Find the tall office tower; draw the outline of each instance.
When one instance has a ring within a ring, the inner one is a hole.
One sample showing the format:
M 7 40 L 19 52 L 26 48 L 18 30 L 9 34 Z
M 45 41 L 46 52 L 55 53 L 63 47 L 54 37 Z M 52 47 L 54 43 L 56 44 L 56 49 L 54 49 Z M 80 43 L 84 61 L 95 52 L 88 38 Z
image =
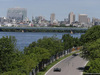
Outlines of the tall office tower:
M 7 18 L 10 19 L 15 19 L 17 21 L 22 21 L 26 19 L 27 17 L 27 10 L 24 8 L 9 8 L 7 12 Z
M 88 24 L 88 18 L 86 14 L 80 14 L 79 17 L 79 22 L 82 24 Z
M 35 24 L 35 19 L 32 15 L 32 23 Z
M 95 25 L 100 25 L 100 19 L 96 18 L 92 18 L 92 24 Z
M 88 16 L 88 24 L 90 24 L 90 18 Z
M 53 22 L 55 19 L 55 14 L 53 12 L 50 17 L 50 21 L 52 25 L 53 23 Z
M 75 16 L 73 12 L 70 12 L 69 15 L 69 23 L 72 24 L 72 22 L 75 22 Z
M 95 18 L 93 16 L 92 20 L 92 24 L 95 25 Z

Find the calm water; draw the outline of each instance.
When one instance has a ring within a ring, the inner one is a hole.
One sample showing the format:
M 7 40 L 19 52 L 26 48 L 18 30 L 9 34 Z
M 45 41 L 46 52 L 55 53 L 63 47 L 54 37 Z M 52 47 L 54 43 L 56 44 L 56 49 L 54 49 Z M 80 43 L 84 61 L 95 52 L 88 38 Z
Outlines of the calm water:
M 31 43 L 34 41 L 38 41 L 37 40 L 44 37 L 45 36 L 50 37 L 54 35 L 56 35 L 56 37 L 58 37 L 60 39 L 63 37 L 61 36 L 68 33 L 58 33 L 44 32 L 46 33 L 42 32 L 24 32 L 26 33 L 18 32 L 0 32 L 0 38 L 2 38 L 2 36 L 15 36 L 15 37 L 17 40 L 17 46 L 20 51 L 23 51 L 24 47 L 26 46 L 26 47 Z M 71 36 L 80 38 L 80 37 L 82 33 L 77 33 L 73 34 L 70 34 Z

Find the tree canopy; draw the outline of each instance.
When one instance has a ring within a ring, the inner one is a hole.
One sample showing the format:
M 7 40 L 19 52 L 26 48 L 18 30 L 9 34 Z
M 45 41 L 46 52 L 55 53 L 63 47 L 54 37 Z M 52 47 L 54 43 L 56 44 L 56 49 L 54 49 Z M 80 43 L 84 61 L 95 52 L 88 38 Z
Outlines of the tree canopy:
M 6 36 L 7 37 L 2 37 L 0 40 L 0 72 L 5 71 L 11 70 L 9 69 L 12 67 L 12 63 L 16 55 L 15 54 L 16 50 L 15 45 L 15 37 L 11 37 L 10 35 L 10 37 Z
M 82 53 L 83 51 L 83 56 L 88 59 L 91 60 L 92 59 L 93 60 L 97 58 L 100 58 L 100 39 L 97 39 L 96 42 L 86 43 L 83 48 Z
M 80 40 L 78 38 L 74 38 L 70 35 L 69 34 L 65 34 L 62 36 L 62 40 L 64 45 L 64 49 L 66 50 L 71 48 L 74 47 L 80 46 Z
M 82 43 L 83 41 L 83 44 L 89 42 L 95 41 L 100 38 L 100 26 L 98 25 L 96 26 L 94 26 L 86 31 L 86 33 L 81 36 L 81 38 L 80 39 Z
M 87 69 L 87 73 L 100 73 L 100 61 L 99 63 L 100 59 L 100 26 L 93 26 L 93 27 L 89 29 L 86 33 L 81 36 L 80 40 L 82 41 L 83 45 L 82 53 L 84 58 L 88 59 L 90 63 L 90 67 L 88 71 Z
M 57 53 L 58 51 L 58 53 L 64 50 L 63 48 L 63 44 L 62 41 L 54 36 L 52 37 L 43 37 L 43 39 L 39 39 L 37 42 L 33 42 L 33 43 L 29 45 L 28 49 L 27 49 L 26 49 L 23 51 L 27 53 L 28 50 L 29 49 L 37 47 L 44 48 L 48 50 L 51 55 L 53 55 Z
M 37 42 L 33 42 L 27 47 L 25 47 L 23 52 L 18 51 L 16 47 L 16 38 L 11 36 L 8 37 L 8 36 L 0 38 L 0 75 L 29 75 L 29 73 L 34 69 L 32 68 L 37 68 L 39 65 L 41 69 L 42 68 L 40 64 L 49 61 L 49 59 L 53 56 L 55 56 L 56 59 L 57 54 L 61 54 L 63 50 L 70 48 L 72 48 L 74 46 L 78 46 L 79 44 L 79 39 L 77 38 L 73 38 L 73 37 L 69 35 L 65 35 L 61 38 L 63 39 L 58 39 L 55 35 L 51 37 L 43 37 L 43 38 L 38 40 Z M 76 43 L 78 44 L 75 44 Z

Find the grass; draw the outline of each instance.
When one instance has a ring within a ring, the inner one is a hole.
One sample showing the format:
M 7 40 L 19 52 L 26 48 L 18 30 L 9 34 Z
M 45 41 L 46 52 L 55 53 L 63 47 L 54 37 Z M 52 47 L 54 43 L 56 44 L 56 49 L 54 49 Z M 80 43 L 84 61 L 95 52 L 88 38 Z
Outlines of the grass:
M 37 75 L 45 75 L 46 72 L 52 67 L 60 61 L 66 58 L 67 57 L 71 56 L 72 54 L 82 52 L 80 51 L 72 53 L 60 58 L 61 59 L 58 59 L 44 68 L 43 70 L 37 73 Z

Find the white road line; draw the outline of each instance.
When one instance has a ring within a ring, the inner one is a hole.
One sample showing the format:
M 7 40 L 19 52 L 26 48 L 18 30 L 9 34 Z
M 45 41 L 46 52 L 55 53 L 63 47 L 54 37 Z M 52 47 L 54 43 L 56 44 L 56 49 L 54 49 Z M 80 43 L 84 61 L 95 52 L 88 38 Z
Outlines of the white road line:
M 84 64 L 84 68 L 86 65 L 89 61 L 88 61 Z M 83 73 L 82 71 L 80 75 L 83 75 Z
M 70 57 L 70 56 L 60 61 L 48 70 L 48 71 L 44 74 L 47 75 L 47 73 L 57 65 L 66 59 Z
M 47 75 L 47 73 L 57 65 L 66 59 L 69 58 L 70 56 L 67 57 L 66 58 L 58 62 L 57 64 L 54 65 L 53 67 L 52 67 L 44 74 Z M 74 53 L 74 52 L 71 52 L 71 53 Z M 75 51 L 76 52 L 76 51 Z M 81 52 L 80 52 L 81 53 Z

